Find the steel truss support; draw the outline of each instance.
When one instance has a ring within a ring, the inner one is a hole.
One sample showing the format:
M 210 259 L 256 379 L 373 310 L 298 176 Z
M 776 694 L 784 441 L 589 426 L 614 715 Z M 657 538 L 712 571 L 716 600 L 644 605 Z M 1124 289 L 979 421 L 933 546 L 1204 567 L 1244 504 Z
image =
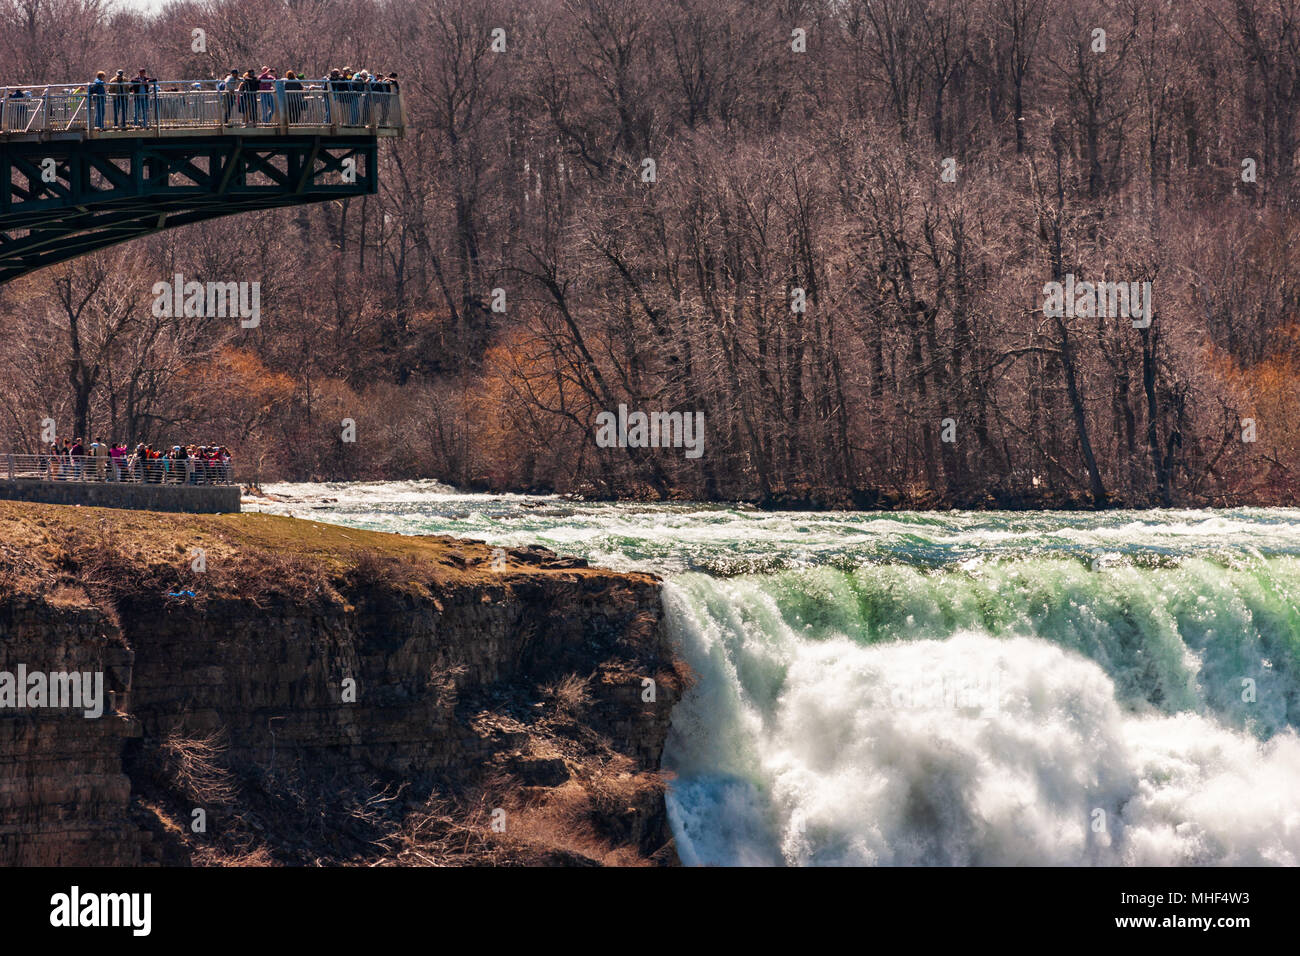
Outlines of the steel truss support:
M 247 138 L 221 135 L 161 139 L 52 140 L 44 142 L 0 143 L 0 283 L 94 250 L 173 227 L 238 213 L 377 193 L 377 139 L 365 136 L 291 136 Z

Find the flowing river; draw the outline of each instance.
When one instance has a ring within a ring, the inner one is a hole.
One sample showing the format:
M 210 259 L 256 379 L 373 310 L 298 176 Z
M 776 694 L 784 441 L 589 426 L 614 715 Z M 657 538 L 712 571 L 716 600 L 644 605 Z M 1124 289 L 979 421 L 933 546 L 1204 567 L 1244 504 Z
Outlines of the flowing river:
M 664 764 L 675 776 L 667 803 L 682 862 L 719 865 L 1300 864 L 1300 509 L 1067 513 L 794 513 L 700 504 L 581 503 L 553 497 L 466 494 L 429 482 L 267 485 L 283 502 L 246 502 L 245 508 L 391 532 L 451 534 L 511 547 L 538 543 L 605 567 L 654 571 L 664 576 L 667 623 L 698 680 L 675 709 Z

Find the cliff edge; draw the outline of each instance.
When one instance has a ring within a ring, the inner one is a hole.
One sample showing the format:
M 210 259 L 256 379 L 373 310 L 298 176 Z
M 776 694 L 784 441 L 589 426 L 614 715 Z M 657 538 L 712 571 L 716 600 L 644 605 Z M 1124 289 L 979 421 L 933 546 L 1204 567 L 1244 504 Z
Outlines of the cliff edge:
M 443 537 L 390 535 L 259 514 L 192 516 L 0 502 L 0 682 L 9 674 L 10 700 L 0 691 L 0 865 L 469 865 L 674 863 L 659 764 L 671 711 L 686 677 L 663 631 L 657 578 L 595 569 L 540 549 L 504 551 Z M 85 717 L 86 708 L 21 706 L 12 697 L 20 667 L 26 675 L 103 674 L 102 716 Z

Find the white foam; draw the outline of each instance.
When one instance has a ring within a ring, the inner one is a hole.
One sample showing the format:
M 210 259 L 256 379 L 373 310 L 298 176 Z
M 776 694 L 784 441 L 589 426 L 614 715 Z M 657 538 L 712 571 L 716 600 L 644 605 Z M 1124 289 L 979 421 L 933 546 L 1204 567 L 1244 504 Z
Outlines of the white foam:
M 916 640 L 869 647 L 846 637 L 809 641 L 749 600 L 715 605 L 707 612 L 680 588 L 670 585 L 669 612 L 687 658 L 702 678 L 676 710 L 665 763 L 678 776 L 668 800 L 681 859 L 688 864 L 897 865 L 1300 864 L 1300 738 L 1289 728 L 1263 742 L 1204 715 L 1120 706 L 1111 680 L 1097 664 L 1038 638 L 961 633 L 944 640 Z M 997 707 L 976 707 L 956 696 L 913 691 L 947 684 L 999 687 Z

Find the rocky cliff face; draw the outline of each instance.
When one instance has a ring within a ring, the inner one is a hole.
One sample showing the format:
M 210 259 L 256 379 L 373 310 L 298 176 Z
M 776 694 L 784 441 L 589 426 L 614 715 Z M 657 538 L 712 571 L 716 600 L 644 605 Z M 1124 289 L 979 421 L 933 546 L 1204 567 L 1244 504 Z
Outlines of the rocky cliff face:
M 113 864 L 139 860 L 139 840 L 128 820 L 130 781 L 123 771 L 123 753 L 128 741 L 139 732 L 136 721 L 108 709 L 100 719 L 86 719 L 79 710 L 33 711 L 0 708 L 0 865 Z M 21 662 L 30 671 L 88 670 L 105 673 L 105 688 L 129 680 L 131 653 L 121 642 L 115 627 L 98 608 L 83 605 L 65 589 L 55 588 L 43 595 L 23 594 L 0 598 L 0 672 L 14 672 Z
M 0 864 L 275 863 L 629 863 L 673 861 L 658 767 L 672 707 L 684 678 L 661 628 L 658 582 L 650 576 L 593 570 L 542 551 L 494 553 L 480 544 L 368 533 L 260 515 L 193 517 L 0 504 L 0 671 L 101 671 L 113 701 L 96 720 L 71 711 L 0 709 Z

